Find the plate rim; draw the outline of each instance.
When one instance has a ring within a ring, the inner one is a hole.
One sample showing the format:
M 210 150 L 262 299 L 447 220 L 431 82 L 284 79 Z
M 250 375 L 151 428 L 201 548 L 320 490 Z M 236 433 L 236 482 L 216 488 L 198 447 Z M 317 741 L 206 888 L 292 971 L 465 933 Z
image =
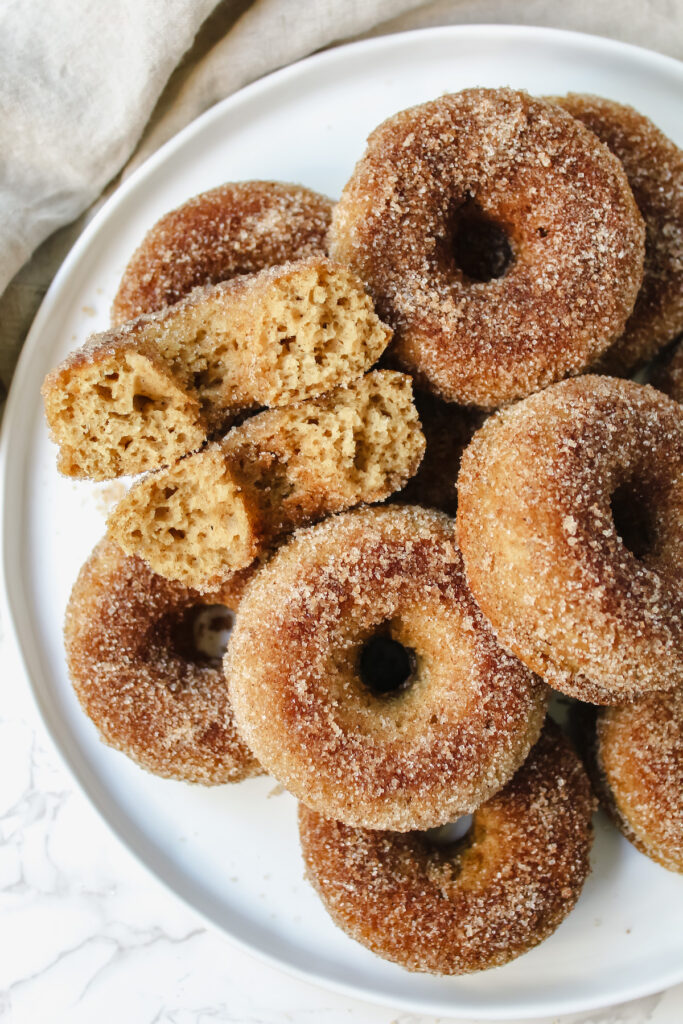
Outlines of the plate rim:
M 13 562 L 11 522 L 16 521 L 23 502 L 17 500 L 11 515 L 6 502 L 11 474 L 25 482 L 25 473 L 9 446 L 21 413 L 21 398 L 31 372 L 32 357 L 53 309 L 59 301 L 63 285 L 89 245 L 130 194 L 163 163 L 213 121 L 222 118 L 226 112 L 318 66 L 342 62 L 351 54 L 391 48 L 392 44 L 450 36 L 473 37 L 509 42 L 515 36 L 529 42 L 569 44 L 604 56 L 606 52 L 635 60 L 683 81 L 683 62 L 652 50 L 599 35 L 540 26 L 491 23 L 444 25 L 382 35 L 349 43 L 307 57 L 265 75 L 213 105 L 170 138 L 119 185 L 75 241 L 52 280 L 23 343 L 6 402 L 0 439 L 0 602 L 32 702 L 63 768 L 114 837 L 168 892 L 226 940 L 275 969 L 308 983 L 353 998 L 410 1012 L 438 1014 L 455 1019 L 471 1018 L 471 1011 L 448 1003 L 428 1005 L 418 997 L 392 1000 L 389 995 L 308 970 L 227 929 L 176 887 L 166 864 L 156 865 L 143 837 L 125 815 L 112 814 L 101 797 L 100 784 L 87 776 L 77 764 L 78 758 L 59 737 L 57 728 L 34 680 L 34 656 L 31 650 L 31 604 L 21 575 L 9 572 Z M 643 997 L 683 982 L 683 965 L 656 978 L 622 987 L 618 993 L 586 1000 L 578 995 L 560 1005 L 549 1001 L 524 1009 L 525 1019 L 595 1010 Z M 519 1020 L 519 1009 L 511 1016 L 505 1009 L 486 1010 L 489 1020 Z

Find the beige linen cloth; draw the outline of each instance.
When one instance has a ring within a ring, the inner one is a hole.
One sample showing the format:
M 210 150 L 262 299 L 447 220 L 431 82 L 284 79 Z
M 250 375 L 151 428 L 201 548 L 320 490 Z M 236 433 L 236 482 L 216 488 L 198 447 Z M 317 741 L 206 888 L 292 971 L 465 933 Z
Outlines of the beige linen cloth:
M 546 25 L 601 34 L 640 44 L 679 58 L 683 57 L 683 0 L 352 0 L 179 0 L 0 0 L 0 294 L 0 386 L 8 387 L 22 341 L 48 284 L 88 217 L 124 175 L 201 112 L 252 80 L 315 51 L 356 37 L 444 24 L 490 22 Z

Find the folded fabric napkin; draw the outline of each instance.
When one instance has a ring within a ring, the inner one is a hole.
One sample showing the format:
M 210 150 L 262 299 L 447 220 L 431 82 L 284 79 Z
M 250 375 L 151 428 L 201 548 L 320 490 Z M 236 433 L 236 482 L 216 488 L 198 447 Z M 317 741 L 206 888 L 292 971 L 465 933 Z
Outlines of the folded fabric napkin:
M 0 294 L 43 239 L 87 209 L 127 163 L 132 168 L 203 110 L 255 78 L 328 45 L 364 34 L 460 22 L 511 22 L 552 25 L 611 35 L 683 57 L 683 6 L 670 0 L 575 0 L 560 4 L 553 0 L 325 0 L 225 0 L 216 6 L 216 0 L 67 0 L 5 0 L 0 11 Z M 0 377 L 7 383 L 21 339 L 40 296 L 64 253 L 59 245 L 28 266 L 0 301 Z M 185 54 L 184 64 L 172 75 Z

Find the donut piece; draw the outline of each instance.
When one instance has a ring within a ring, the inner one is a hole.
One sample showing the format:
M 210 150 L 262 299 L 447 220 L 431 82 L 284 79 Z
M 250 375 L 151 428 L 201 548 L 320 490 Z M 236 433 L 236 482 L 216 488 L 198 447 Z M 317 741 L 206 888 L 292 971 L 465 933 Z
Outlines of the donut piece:
M 227 183 L 197 196 L 162 217 L 147 234 L 126 268 L 112 307 L 112 324 L 118 325 L 141 314 L 152 312 L 177 302 L 197 286 L 216 283 L 294 260 L 315 256 L 324 256 L 333 203 L 328 198 L 301 186 L 271 181 L 245 181 Z
M 621 161 L 646 228 L 644 276 L 633 311 L 621 336 L 598 361 L 599 372 L 627 375 L 642 366 L 683 329 L 683 152 L 648 119 L 631 107 L 592 95 L 571 94 L 551 99 L 589 128 Z
M 66 611 L 65 642 L 68 665 L 74 689 L 82 707 L 97 728 L 103 741 L 158 776 L 207 785 L 235 782 L 260 773 L 260 767 L 236 729 L 220 660 L 199 654 L 192 639 L 198 610 L 230 600 L 229 591 L 201 597 L 195 592 L 155 575 L 139 558 L 126 556 L 116 544 L 106 538 L 98 544 L 79 574 Z
M 349 824 L 402 831 L 435 826 L 474 809 L 507 782 L 539 735 L 546 708 L 546 687 L 499 647 L 466 587 L 451 520 L 441 513 L 416 507 L 387 506 L 344 513 L 296 534 L 258 574 L 244 596 L 225 664 L 238 728 L 263 766 L 310 808 Z
M 381 501 L 403 485 L 419 464 L 425 444 L 412 398 L 411 378 L 393 371 L 374 371 L 345 388 L 337 389 L 325 397 L 256 415 L 230 431 L 222 441 L 164 471 L 152 474 L 135 484 L 110 515 L 107 530 L 127 553 L 141 556 L 157 573 L 202 591 L 217 589 L 233 574 L 298 527 L 357 504 Z
M 683 689 L 678 689 L 669 694 L 655 694 L 620 707 L 582 710 L 587 767 L 597 794 L 616 826 L 637 849 L 670 870 L 683 873 Z
M 468 89 L 399 113 L 374 130 L 334 213 L 329 245 L 334 258 L 347 261 L 368 286 L 382 316 L 395 330 L 394 354 L 403 368 L 415 374 L 418 384 L 450 401 L 492 409 L 587 368 L 622 334 L 643 277 L 644 226 L 620 162 L 590 131 L 555 105 L 509 89 Z
M 612 378 L 590 375 L 555 385 L 488 419 L 462 456 L 457 529 L 470 587 L 502 644 L 559 691 L 593 703 L 613 704 L 683 684 L 683 409 L 651 387 Z
M 590 868 L 589 855 L 593 836 L 591 820 L 594 804 L 588 779 L 579 760 L 556 726 L 549 721 L 529 757 L 506 787 L 476 810 L 468 835 L 450 846 L 436 846 L 427 833 L 402 833 L 349 827 L 299 805 L 299 832 L 308 877 L 336 924 L 371 951 L 412 971 L 446 975 L 466 974 L 502 965 L 532 949 L 550 935 L 575 906 Z
M 483 423 L 484 415 L 474 410 L 444 402 L 425 392 L 417 392 L 414 397 L 426 443 L 425 454 L 416 472 L 401 491 L 392 500 L 403 503 L 421 505 L 438 509 L 454 517 L 457 509 L 457 479 L 461 455 L 475 431 Z
M 197 399 L 174 374 L 153 343 L 110 332 L 92 337 L 88 344 L 76 351 L 46 377 L 42 389 L 46 417 L 52 439 L 59 449 L 57 463 L 59 471 L 66 476 L 102 480 L 143 472 L 173 463 L 187 452 L 198 449 L 205 441 L 207 428 Z
M 258 406 L 282 406 L 324 393 L 359 377 L 377 361 L 392 334 L 378 318 L 360 280 L 346 268 L 312 258 L 196 290 L 174 306 L 142 317 L 94 337 L 47 376 L 42 390 L 52 438 L 61 448 L 59 464 L 75 476 L 107 479 L 121 462 L 129 474 L 170 464 L 173 458 L 198 447 L 197 438 L 227 425 L 238 412 Z M 134 366 L 125 381 L 124 402 L 112 403 L 112 373 L 122 374 L 121 359 L 137 351 L 158 362 L 181 395 L 177 402 L 187 418 L 169 417 L 166 436 L 164 410 L 173 404 L 156 380 L 150 385 L 143 371 Z
M 653 374 L 651 384 L 678 402 L 683 404 L 683 343 L 679 342 L 674 348 L 671 354 L 658 366 Z

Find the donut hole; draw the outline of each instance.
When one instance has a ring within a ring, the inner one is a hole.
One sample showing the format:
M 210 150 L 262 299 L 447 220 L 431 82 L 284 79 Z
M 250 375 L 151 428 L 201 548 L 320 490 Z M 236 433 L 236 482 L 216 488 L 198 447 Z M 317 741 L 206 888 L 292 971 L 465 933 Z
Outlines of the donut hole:
M 452 256 L 459 271 L 472 281 L 487 282 L 504 276 L 514 259 L 513 248 L 505 228 L 489 216 L 473 201 L 469 201 L 459 207 L 453 218 L 450 240 Z
M 416 674 L 416 659 L 415 652 L 395 639 L 388 633 L 378 633 L 367 640 L 360 649 L 358 669 L 361 680 L 374 697 L 392 696 L 406 691 L 414 682 Z
M 220 664 L 226 651 L 235 619 L 234 613 L 227 607 L 219 604 L 205 605 L 200 604 L 187 609 L 181 621 L 174 631 L 175 645 L 177 652 L 186 660 L 195 664 L 216 666 Z
M 474 819 L 472 813 L 461 817 L 455 821 L 448 824 L 430 829 L 425 832 L 426 842 L 433 848 L 446 852 L 453 852 L 470 842 L 474 828 Z
M 611 509 L 615 529 L 623 545 L 638 559 L 643 558 L 653 551 L 655 527 L 650 502 L 645 500 L 643 486 L 636 480 L 629 480 L 619 485 L 611 496 Z

